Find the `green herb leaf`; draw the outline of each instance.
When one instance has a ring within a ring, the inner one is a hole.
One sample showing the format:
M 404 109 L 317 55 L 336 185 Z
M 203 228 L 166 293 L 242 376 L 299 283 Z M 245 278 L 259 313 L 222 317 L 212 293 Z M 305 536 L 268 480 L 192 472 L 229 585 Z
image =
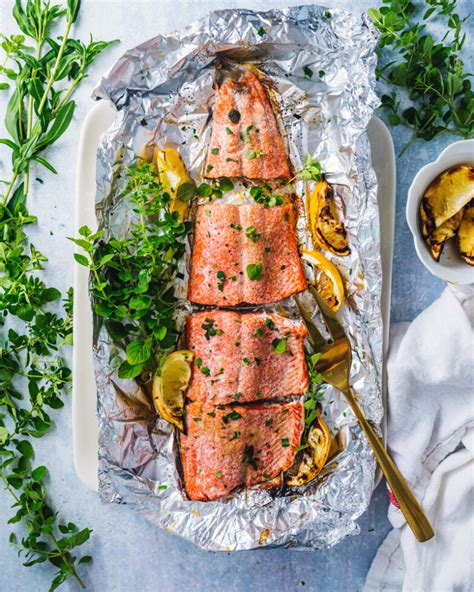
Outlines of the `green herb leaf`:
M 286 350 L 286 343 L 285 339 L 276 338 L 272 340 L 272 346 L 274 350 L 277 354 L 283 354 Z
M 262 278 L 263 272 L 263 267 L 261 263 L 253 263 L 247 265 L 246 268 L 247 277 L 252 281 L 259 280 Z
M 130 364 L 125 360 L 121 365 L 118 371 L 118 377 L 122 379 L 132 379 L 140 375 L 143 370 L 143 364 Z
M 126 358 L 127 362 L 131 365 L 136 365 L 141 364 L 149 360 L 151 355 L 151 349 L 147 343 L 143 343 L 139 341 L 133 341 L 127 345 L 126 352 Z
M 177 190 L 177 197 L 179 201 L 183 202 L 187 202 L 191 201 L 194 197 L 196 191 L 196 187 L 194 183 L 188 182 L 180 185 Z

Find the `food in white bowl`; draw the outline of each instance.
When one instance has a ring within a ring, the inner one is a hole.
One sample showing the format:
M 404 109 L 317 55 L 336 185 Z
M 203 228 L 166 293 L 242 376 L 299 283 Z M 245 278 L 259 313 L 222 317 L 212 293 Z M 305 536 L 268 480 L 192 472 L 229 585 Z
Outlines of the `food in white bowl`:
M 474 197 L 474 140 L 468 140 L 453 143 L 442 152 L 436 161 L 428 164 L 419 171 L 409 189 L 406 212 L 408 224 L 412 233 L 417 254 L 424 265 L 436 276 L 446 281 L 463 285 L 474 283 L 473 254 L 473 236 L 472 205 Z
M 442 252 L 447 241 L 458 235 L 458 231 L 463 218 L 464 210 L 474 199 L 474 167 L 467 165 L 453 166 L 437 176 L 430 184 L 425 191 L 419 207 L 419 219 L 421 234 L 435 261 L 439 261 Z M 466 251 L 460 251 L 460 256 L 468 262 L 474 258 L 469 245 L 470 225 L 466 224 L 465 231 L 467 241 L 463 241 Z M 461 242 L 457 240 L 457 245 L 461 248 Z

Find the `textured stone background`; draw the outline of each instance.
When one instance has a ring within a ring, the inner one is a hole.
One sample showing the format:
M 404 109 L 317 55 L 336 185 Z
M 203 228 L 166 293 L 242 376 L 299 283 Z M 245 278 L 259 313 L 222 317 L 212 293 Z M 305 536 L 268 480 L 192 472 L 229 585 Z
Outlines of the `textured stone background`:
M 310 592 L 341 592 L 361 590 L 369 567 L 377 549 L 390 527 L 385 515 L 388 504 L 383 483 L 376 491 L 369 509 L 360 519 L 360 535 L 346 540 L 335 548 L 322 552 L 270 549 L 236 553 L 207 553 L 153 527 L 143 518 L 125 506 L 103 506 L 95 493 L 86 489 L 76 476 L 73 466 L 70 401 L 66 401 L 66 408 L 58 415 L 55 430 L 36 445 L 38 463 L 49 465 L 51 474 L 50 491 L 56 509 L 70 520 L 94 528 L 94 536 L 86 551 L 94 556 L 94 562 L 84 573 L 88 589 L 100 592 L 179 592 L 183 591 L 204 592 L 219 589 L 231 592 L 257 591 L 288 592 L 303 590 Z M 170 0 L 82 0 L 83 7 L 74 34 L 85 39 L 91 31 L 96 39 L 120 38 L 121 44 L 111 49 L 99 61 L 90 78 L 83 83 L 75 98 L 78 103 L 74 121 L 67 133 L 48 155 L 60 173 L 57 177 L 43 170 L 40 175 L 46 183 L 33 185 L 29 207 L 39 218 L 39 225 L 34 231 L 33 241 L 50 259 L 49 272 L 51 283 L 64 291 L 73 283 L 72 244 L 65 238 L 73 235 L 74 187 L 77 144 L 81 124 L 91 105 L 90 94 L 101 74 L 126 50 L 155 35 L 186 25 L 214 8 L 239 7 L 266 9 L 306 3 L 289 0 L 194 1 Z M 419 168 L 436 157 L 453 138 L 444 137 L 429 144 L 419 142 L 397 161 L 397 210 L 392 295 L 392 322 L 411 320 L 441 293 L 443 284 L 429 274 L 417 259 L 406 222 L 404 209 L 408 187 Z M 0 589 L 11 591 L 46 591 L 49 586 L 51 570 L 44 564 L 28 569 L 22 567 L 15 550 L 8 546 L 6 522 L 10 501 L 2 491 L 0 495 Z M 11 14 L 12 0 L 0 0 L 0 31 L 9 34 L 13 29 Z M 327 4 L 360 12 L 378 3 L 373 0 L 337 0 Z M 408 139 L 408 132 L 401 128 L 392 128 L 397 154 Z M 2 124 L 6 102 L 3 94 L 0 98 L 0 117 Z M 460 0 L 461 15 L 468 11 L 468 1 Z M 0 178 L 6 177 L 5 166 L 0 159 Z M 76 590 L 75 584 L 68 584 L 63 589 Z

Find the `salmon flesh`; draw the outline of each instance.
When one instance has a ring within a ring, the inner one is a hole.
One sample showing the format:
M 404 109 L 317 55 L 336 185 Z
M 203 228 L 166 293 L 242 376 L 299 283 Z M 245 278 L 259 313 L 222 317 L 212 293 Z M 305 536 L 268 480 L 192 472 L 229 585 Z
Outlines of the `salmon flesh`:
M 205 167 L 205 176 L 210 178 L 231 177 L 242 177 L 266 180 L 289 177 L 289 166 L 284 144 L 267 94 L 260 80 L 251 71 L 246 71 L 236 80 L 229 79 L 216 89 L 216 94 L 213 125 L 210 144 Z
M 307 285 L 299 256 L 295 226 L 295 211 L 292 204 L 269 207 L 259 204 L 236 205 L 217 203 L 198 206 L 195 228 L 194 242 L 188 291 L 188 299 L 198 304 L 224 306 L 234 306 L 241 303 L 260 304 L 275 302 L 305 289 Z
M 199 403 L 187 404 L 185 419 L 186 435 L 181 435 L 181 457 L 186 490 L 190 499 L 206 501 L 215 500 L 227 495 L 240 486 L 251 486 L 275 478 L 292 465 L 303 429 L 304 421 L 304 409 L 301 402 L 296 401 L 284 404 L 261 404 L 249 406 L 221 406 L 212 408 L 206 407 Z
M 304 394 L 308 386 L 308 376 L 304 354 L 304 340 L 307 334 L 307 329 L 301 321 L 295 321 L 276 314 L 268 314 L 263 312 L 242 314 L 226 310 L 213 310 L 192 314 L 187 319 L 186 331 L 188 348 L 195 352 L 192 379 L 186 396 L 192 401 L 215 405 L 252 402 L 289 396 Z

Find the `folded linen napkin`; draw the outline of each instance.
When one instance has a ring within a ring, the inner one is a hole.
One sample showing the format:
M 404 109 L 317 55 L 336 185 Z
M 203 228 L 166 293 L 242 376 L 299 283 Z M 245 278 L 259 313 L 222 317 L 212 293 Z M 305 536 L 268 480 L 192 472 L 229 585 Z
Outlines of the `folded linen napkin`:
M 389 400 L 388 405 L 388 443 L 391 454 L 427 513 L 436 533 L 433 539 L 422 544 L 417 543 L 402 514 L 394 505 L 390 507 L 388 517 L 394 527 L 380 547 L 367 576 L 364 592 L 471 592 L 474 588 L 473 557 L 474 519 L 472 506 L 474 481 L 474 289 L 447 287 L 439 298 L 410 324 L 404 323 L 393 326 L 387 367 Z

